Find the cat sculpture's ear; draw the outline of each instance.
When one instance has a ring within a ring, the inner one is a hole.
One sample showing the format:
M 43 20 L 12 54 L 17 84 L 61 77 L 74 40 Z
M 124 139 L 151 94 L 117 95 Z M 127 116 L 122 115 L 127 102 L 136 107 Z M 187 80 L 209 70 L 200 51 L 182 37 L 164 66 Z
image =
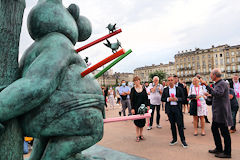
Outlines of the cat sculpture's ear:
M 71 15 L 72 15 L 76 22 L 77 21 L 78 21 L 80 14 L 80 8 L 75 4 L 71 4 L 67 9 Z

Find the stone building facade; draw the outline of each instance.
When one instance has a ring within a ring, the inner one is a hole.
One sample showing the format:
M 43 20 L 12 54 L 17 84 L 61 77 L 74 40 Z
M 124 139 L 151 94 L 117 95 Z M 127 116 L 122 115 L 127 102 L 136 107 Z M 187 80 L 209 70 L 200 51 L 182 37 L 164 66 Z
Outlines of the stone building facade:
M 140 67 L 135 69 L 134 72 L 134 76 L 139 76 L 142 82 L 148 81 L 150 80 L 149 77 L 150 73 L 152 73 L 156 71 L 161 71 L 165 72 L 167 76 L 170 75 L 174 74 L 175 72 L 175 66 L 173 62 L 169 62 L 168 64 L 164 64 L 160 63 L 160 65 L 154 65 L 154 64 L 151 66 Z
M 114 86 L 118 84 L 119 82 L 120 84 L 122 80 L 125 80 L 127 82 L 133 83 L 132 82 L 134 74 L 132 73 L 125 73 L 115 72 L 114 74 L 112 70 L 110 70 L 108 71 L 103 75 L 97 79 L 97 80 L 101 86 Z M 99 70 L 97 70 L 93 72 L 93 75 L 95 75 L 101 71 Z
M 210 81 L 210 73 L 213 68 L 220 68 L 223 74 L 223 78 L 226 79 L 231 79 L 232 75 L 235 73 L 240 71 L 240 45 L 233 46 L 225 45 L 215 47 L 215 45 L 208 49 L 202 49 L 196 48 L 193 52 L 192 50 L 179 52 L 175 56 L 175 73 L 182 79 L 186 82 L 191 82 L 192 79 L 196 73 L 197 73 L 201 74 L 204 79 L 209 82 Z

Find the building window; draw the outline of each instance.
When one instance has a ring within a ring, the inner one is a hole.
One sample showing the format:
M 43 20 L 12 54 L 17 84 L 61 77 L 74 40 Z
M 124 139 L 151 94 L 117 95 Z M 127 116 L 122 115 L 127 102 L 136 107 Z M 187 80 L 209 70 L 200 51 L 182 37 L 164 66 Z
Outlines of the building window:
M 191 64 L 189 64 L 188 67 L 191 68 Z
M 181 76 L 183 76 L 183 71 L 181 71 Z
M 190 61 L 190 57 L 188 57 L 188 61 Z
M 232 66 L 232 71 L 235 72 L 236 72 L 236 67 L 234 66 L 236 65 Z
M 196 60 L 194 59 L 196 58 L 192 57 L 192 61 Z
M 221 70 L 221 72 L 224 72 L 224 67 L 222 67 Z
M 223 59 L 220 59 L 220 64 L 223 65 Z
M 216 56 L 217 58 L 217 53 Z
M 232 52 L 231 55 L 234 56 L 235 52 Z
M 227 71 L 230 72 L 230 66 L 227 66 Z
M 177 75 L 180 76 L 179 72 L 178 71 Z
M 240 65 L 238 65 L 238 71 L 240 71 Z
M 206 69 L 204 67 L 203 72 L 204 73 L 206 73 Z
M 228 57 L 229 56 L 229 52 L 226 52 L 226 56 Z
M 189 74 L 191 74 L 191 70 L 189 70 Z M 240 66 L 240 65 L 239 64 L 239 66 Z
M 195 70 L 193 70 L 193 75 L 195 75 Z
M 205 55 L 203 55 L 202 58 L 203 60 L 205 57 Z
M 240 62 L 240 57 L 238 57 L 238 62 Z
M 199 60 L 199 56 L 197 56 L 197 60 Z
M 184 58 L 184 62 L 186 62 L 186 58 Z
M 216 59 L 215 62 L 216 65 L 218 65 L 218 59 Z
M 226 59 L 228 65 L 230 62 L 229 58 Z
M 198 73 L 200 73 L 200 69 L 198 69 Z
M 177 64 L 177 69 L 179 69 L 179 66 Z
M 211 58 L 211 55 L 209 53 L 208 58 Z
M 220 57 L 222 57 L 222 54 L 220 54 Z
M 235 60 L 235 58 L 232 58 L 232 62 L 236 61 Z

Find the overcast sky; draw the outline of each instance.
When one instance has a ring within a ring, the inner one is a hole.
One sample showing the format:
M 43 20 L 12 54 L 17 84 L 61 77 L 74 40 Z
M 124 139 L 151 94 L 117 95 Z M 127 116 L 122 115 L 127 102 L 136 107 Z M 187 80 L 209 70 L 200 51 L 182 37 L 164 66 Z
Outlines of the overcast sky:
M 132 72 L 135 68 L 154 64 L 167 63 L 174 60 L 174 56 L 179 51 L 197 48 L 209 48 L 213 45 L 221 45 L 225 44 L 234 45 L 240 44 L 240 0 L 113 0 L 63 0 L 63 4 L 67 7 L 72 3 L 78 4 L 80 8 L 80 14 L 85 16 L 91 21 L 93 29 L 92 35 L 87 41 L 76 44 L 75 48 L 78 48 L 107 34 L 106 26 L 110 23 L 117 23 L 117 27 L 124 31 L 108 40 L 112 42 L 116 42 L 116 38 L 121 41 L 122 45 L 125 50 L 132 49 L 133 51 L 129 56 L 124 59 L 112 69 L 116 72 Z M 80 53 L 84 59 L 88 55 L 90 63 L 94 64 L 100 61 L 106 57 L 112 54 L 111 50 L 103 45 L 103 43 L 100 43 Z M 27 16 L 32 7 L 36 4 L 37 0 L 26 0 L 26 5 L 20 43 L 20 56 L 33 42 L 28 33 L 26 25 Z

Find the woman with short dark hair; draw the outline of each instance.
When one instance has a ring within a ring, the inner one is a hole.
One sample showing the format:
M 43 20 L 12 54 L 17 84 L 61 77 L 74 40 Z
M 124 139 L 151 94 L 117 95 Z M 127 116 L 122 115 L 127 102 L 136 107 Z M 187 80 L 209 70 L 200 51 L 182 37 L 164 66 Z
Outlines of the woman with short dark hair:
M 140 78 L 137 76 L 133 78 L 133 80 L 135 85 L 134 86 L 131 90 L 130 98 L 131 102 L 132 110 L 131 108 L 131 113 L 134 115 L 138 114 L 138 110 L 141 105 L 142 104 L 143 104 L 148 107 L 148 111 L 150 108 L 148 101 L 148 96 L 145 87 L 142 86 L 140 82 Z M 143 129 L 145 125 L 146 121 L 145 119 L 140 119 L 138 120 L 134 120 L 134 123 L 136 127 L 136 142 L 139 142 L 140 140 L 144 140 L 143 133 Z

